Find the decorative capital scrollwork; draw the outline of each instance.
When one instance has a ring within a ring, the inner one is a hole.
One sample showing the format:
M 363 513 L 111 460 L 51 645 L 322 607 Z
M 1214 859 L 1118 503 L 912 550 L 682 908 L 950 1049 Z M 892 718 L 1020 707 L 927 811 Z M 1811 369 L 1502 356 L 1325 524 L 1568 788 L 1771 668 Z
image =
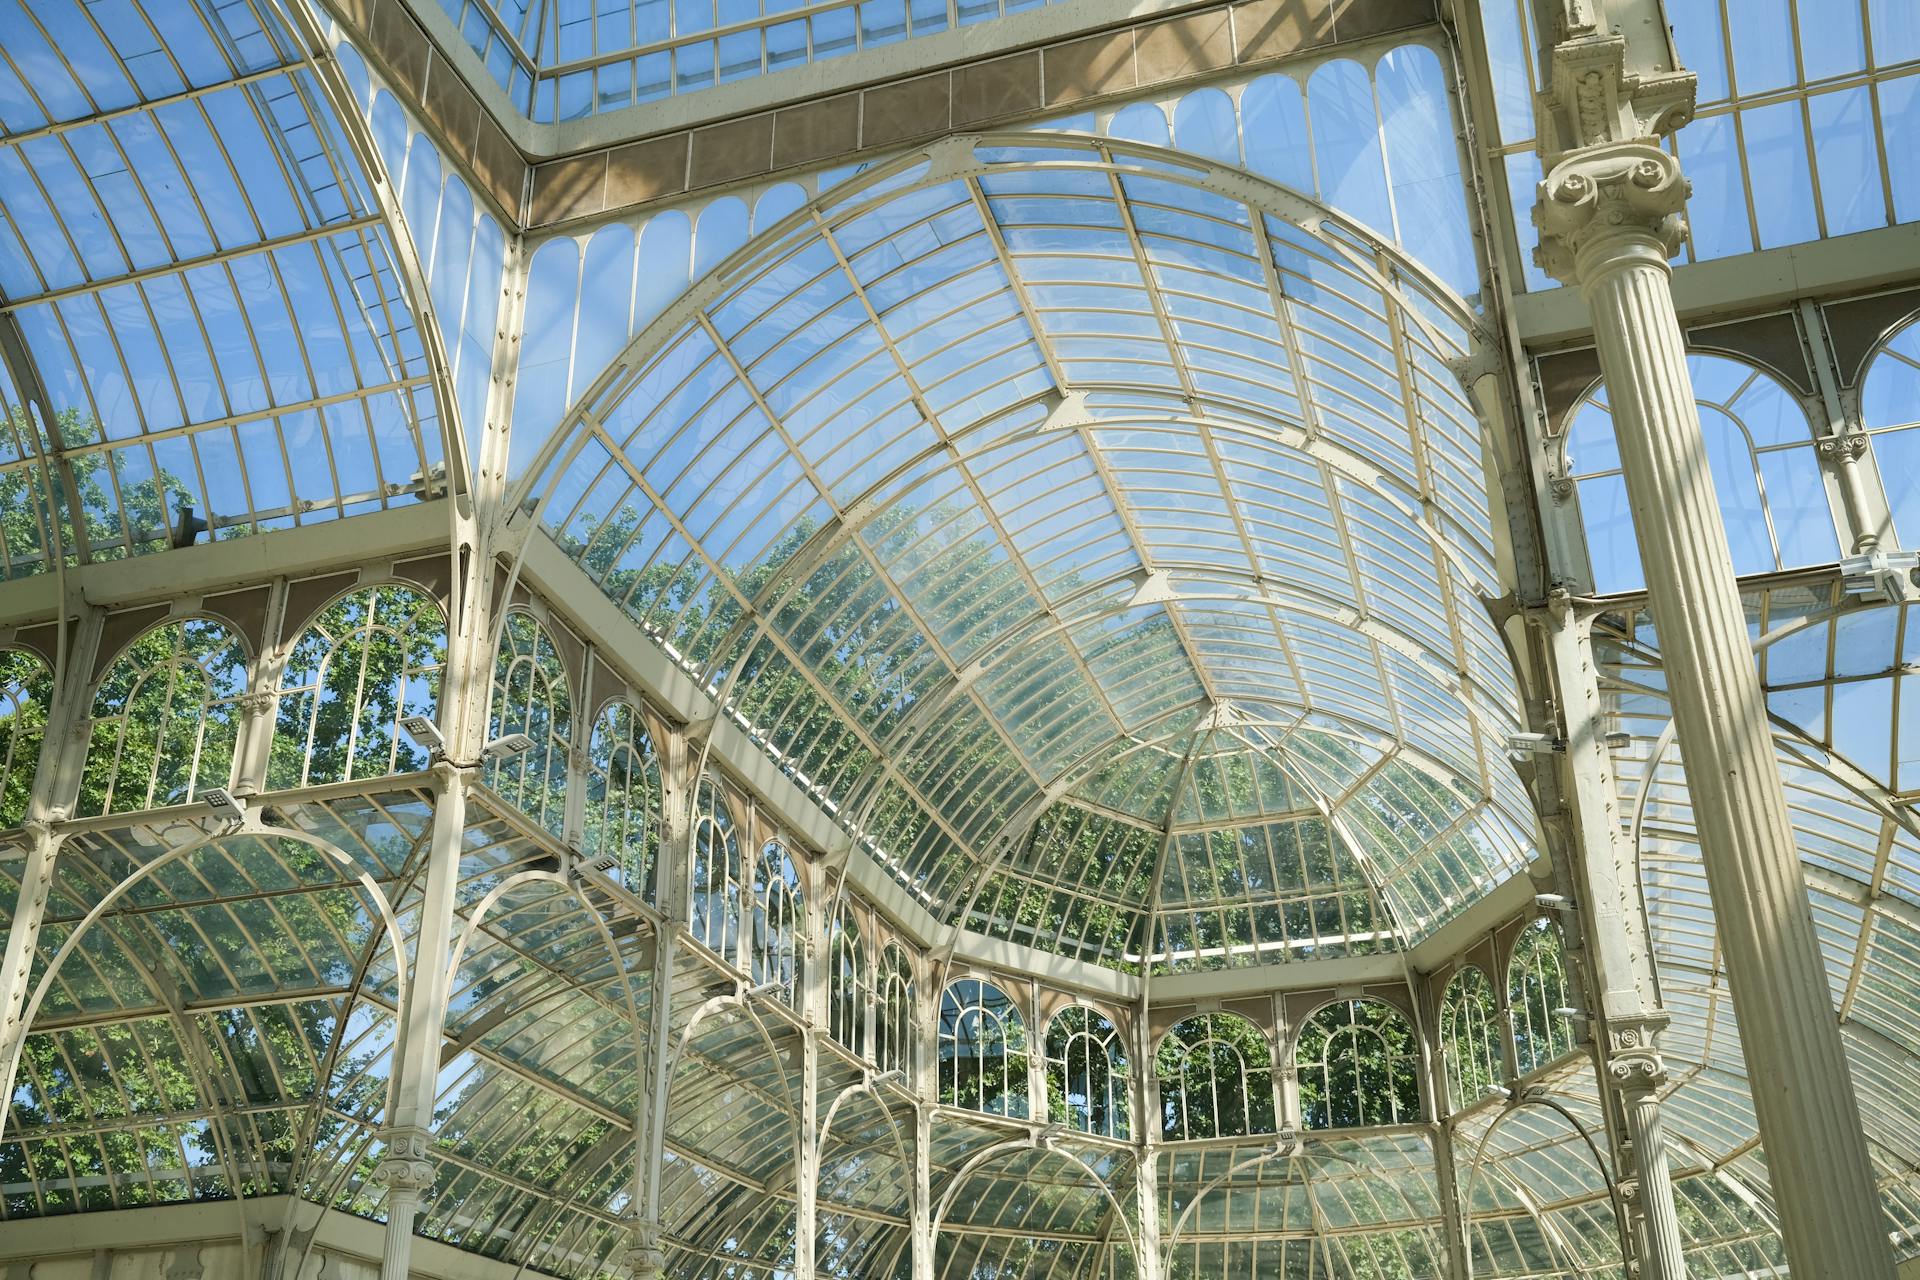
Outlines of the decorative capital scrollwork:
M 1664 1060 L 1657 1046 L 1657 1039 L 1670 1023 L 1663 1010 L 1646 1010 L 1638 1016 L 1610 1019 L 1606 1029 L 1607 1051 L 1607 1071 L 1617 1087 L 1631 1091 L 1655 1090 L 1665 1084 L 1667 1076 Z
M 276 708 L 278 697 L 277 690 L 257 689 L 241 695 L 234 700 L 234 704 L 244 715 L 256 717 L 271 714 Z
M 1651 241 L 1667 258 L 1678 252 L 1687 230 L 1682 210 L 1691 191 L 1675 157 L 1646 142 L 1628 142 L 1592 147 L 1565 156 L 1539 184 L 1533 217 L 1540 239 L 1534 258 L 1545 271 L 1566 284 L 1580 280 L 1587 251 L 1619 241 Z
M 372 1174 L 373 1180 L 386 1185 L 390 1191 L 424 1191 L 432 1186 L 437 1168 L 430 1157 L 433 1138 L 427 1129 L 416 1126 L 388 1129 L 384 1136 L 386 1152 Z
M 1663 1058 L 1651 1049 L 1616 1054 L 1609 1059 L 1608 1070 L 1617 1085 L 1627 1089 L 1656 1089 L 1666 1082 L 1667 1074 Z
M 1832 460 L 1857 460 L 1867 452 L 1869 445 L 1867 435 L 1858 429 L 1849 429 L 1840 434 L 1822 439 L 1818 445 L 1821 455 Z
M 627 1249 L 627 1260 L 633 1280 L 649 1280 L 664 1274 L 666 1265 L 665 1252 L 661 1246 L 659 1228 L 656 1223 L 636 1219 L 633 1228 L 633 1237 Z

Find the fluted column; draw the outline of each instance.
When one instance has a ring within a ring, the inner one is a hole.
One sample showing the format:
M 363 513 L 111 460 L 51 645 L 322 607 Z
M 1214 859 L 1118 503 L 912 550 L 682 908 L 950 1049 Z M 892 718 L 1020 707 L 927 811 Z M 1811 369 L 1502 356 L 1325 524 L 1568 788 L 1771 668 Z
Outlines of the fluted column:
M 1787 1254 L 1796 1274 L 1859 1280 L 1892 1280 L 1891 1254 L 1843 1047 L 1813 926 L 1721 514 L 1713 487 L 1669 282 L 1668 257 L 1678 246 L 1686 187 L 1674 158 L 1643 140 L 1585 146 L 1564 155 L 1543 180 L 1538 210 L 1544 265 L 1580 287 L 1591 317 L 1665 669 L 1718 932 L 1737 1013 L 1755 1111 L 1768 1156 Z
M 410 1273 L 410 1258 L 415 1222 L 426 1192 L 434 1181 L 434 1166 L 430 1158 L 431 1134 L 419 1125 L 402 1128 L 389 1127 L 384 1134 L 386 1153 L 372 1176 L 387 1187 L 386 1208 L 387 1222 L 383 1245 L 381 1280 L 406 1280 Z
M 1687 1273 L 1670 1174 L 1659 1093 L 1666 1080 L 1664 1064 L 1657 1052 L 1630 1049 L 1615 1053 L 1607 1066 L 1621 1097 L 1632 1162 L 1631 1183 L 1626 1189 L 1634 1213 L 1641 1221 L 1642 1274 L 1653 1280 L 1683 1280 Z

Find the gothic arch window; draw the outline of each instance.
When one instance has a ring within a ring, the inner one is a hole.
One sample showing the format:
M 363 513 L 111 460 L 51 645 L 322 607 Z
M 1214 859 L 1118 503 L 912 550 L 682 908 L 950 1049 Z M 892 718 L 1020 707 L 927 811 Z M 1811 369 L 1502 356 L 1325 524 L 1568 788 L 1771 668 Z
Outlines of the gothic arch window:
M 514 609 L 505 620 L 494 670 L 489 730 L 492 740 L 522 732 L 533 744 L 524 751 L 487 762 L 484 781 L 528 815 L 558 835 L 563 828 L 566 778 L 570 747 L 571 703 L 565 671 L 549 633 L 530 613 Z
M 949 985 L 942 996 L 938 1034 L 939 1070 L 939 1100 L 947 1104 L 1014 1118 L 1026 1118 L 1029 1114 L 1027 1043 L 1024 1021 L 1014 1000 L 992 982 L 967 977 Z
M 1419 1118 L 1419 1046 L 1412 1025 L 1400 1011 L 1379 1000 L 1359 999 L 1336 1002 L 1320 1009 L 1303 1026 L 1294 1050 L 1304 1122 L 1309 1129 L 1409 1123 Z
M 801 969 L 804 929 L 804 898 L 795 864 L 785 845 L 776 838 L 764 846 L 756 863 L 752 886 L 753 904 L 751 952 L 751 977 L 756 986 L 778 982 L 785 1002 L 792 1006 Z
M 53 684 L 50 668 L 35 655 L 20 650 L 0 650 L 0 828 L 17 826 L 25 817 L 52 698 Z
M 829 936 L 828 1009 L 829 1034 L 840 1044 L 857 1055 L 864 1056 L 867 1050 L 865 1024 L 868 984 L 865 948 L 859 924 L 847 904 L 843 900 L 836 910 Z
M 1518 1071 L 1525 1075 L 1572 1051 L 1574 1044 L 1572 1021 L 1566 1010 L 1571 1006 L 1569 979 L 1561 930 L 1552 921 L 1542 918 L 1529 925 L 1517 942 L 1508 967 L 1508 990 Z
M 1776 378 L 1742 362 L 1715 355 L 1693 354 L 1688 359 L 1715 492 L 1726 525 L 1735 572 L 1744 575 L 1830 562 L 1839 555 L 1838 540 L 1807 417 L 1790 390 Z M 1597 387 L 1574 412 L 1567 434 L 1567 473 L 1576 488 L 1596 590 L 1606 593 L 1638 589 L 1644 582 L 1605 386 Z
M 883 1071 L 910 1070 L 913 1019 L 913 985 L 909 958 L 905 948 L 896 942 L 888 942 L 881 952 L 877 981 L 877 1003 L 875 1063 Z
M 1159 1088 L 1163 1137 L 1170 1140 L 1231 1137 L 1276 1131 L 1271 1049 L 1264 1033 L 1251 1021 L 1234 1013 L 1214 1012 L 1194 1015 L 1175 1025 L 1162 1040 L 1155 1055 L 1155 1072 Z
M 736 961 L 740 916 L 741 859 L 734 817 L 716 781 L 703 775 L 696 789 L 691 830 L 691 857 L 689 867 L 689 930 L 695 939 L 729 962 Z
M 1869 363 L 1861 388 L 1862 419 L 1893 517 L 1896 547 L 1909 548 L 1920 544 L 1920 488 L 1911 478 L 1920 472 L 1920 319 L 1911 320 L 1889 339 Z
M 1046 1038 L 1049 1121 L 1069 1125 L 1084 1132 L 1122 1140 L 1130 1138 L 1128 1098 L 1129 1077 L 1128 1060 L 1117 1029 L 1111 1020 L 1089 1007 L 1074 1005 L 1057 1012 L 1048 1024 Z
M 657 760 L 645 718 L 637 707 L 623 700 L 609 703 L 597 716 L 589 744 L 583 848 L 592 864 L 647 901 L 656 902 L 655 865 L 661 817 L 661 784 Z
M 1482 1098 L 1489 1088 L 1501 1082 L 1502 1064 L 1496 992 L 1482 970 L 1469 966 L 1460 970 L 1451 980 L 1444 995 L 1440 1019 L 1441 1039 L 1450 1110 L 1459 1110 Z
M 281 788 L 423 769 L 429 764 L 427 753 L 398 729 L 400 718 L 415 714 L 434 719 L 446 652 L 446 624 L 436 601 L 420 590 L 394 583 L 354 590 L 327 605 L 293 644 L 281 679 L 274 740 L 269 765 L 269 785 Z
M 83 816 L 187 803 L 204 790 L 229 784 L 242 697 L 246 691 L 247 659 L 239 641 L 224 625 L 208 619 L 192 618 L 157 626 L 142 634 L 118 657 L 99 684 L 92 707 L 92 728 L 78 809 Z

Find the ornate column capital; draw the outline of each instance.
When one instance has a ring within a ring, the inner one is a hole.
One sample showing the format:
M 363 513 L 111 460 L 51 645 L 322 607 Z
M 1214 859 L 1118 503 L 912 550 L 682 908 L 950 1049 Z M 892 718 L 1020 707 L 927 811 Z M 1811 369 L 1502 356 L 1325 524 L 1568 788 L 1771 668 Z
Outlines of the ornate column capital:
M 432 1186 L 436 1168 L 430 1157 L 432 1138 L 430 1131 L 420 1125 L 389 1128 L 385 1134 L 386 1152 L 372 1174 L 372 1179 L 387 1186 L 390 1192 L 423 1192 Z
M 263 716 L 271 713 L 276 709 L 279 697 L 277 677 L 270 688 L 257 688 L 240 695 L 233 700 L 235 706 L 246 715 L 255 716 Z
M 633 1224 L 633 1236 L 627 1248 L 627 1261 L 633 1280 L 650 1280 L 664 1274 L 666 1265 L 665 1253 L 660 1243 L 660 1235 L 658 1223 L 636 1219 Z
M 1664 1012 L 1651 1012 L 1638 1017 L 1612 1020 L 1607 1027 L 1607 1069 L 1615 1086 L 1627 1092 L 1649 1092 L 1658 1090 L 1668 1079 L 1663 1056 L 1657 1048 L 1656 1039 L 1670 1022 Z
M 1677 253 L 1687 231 L 1683 211 L 1690 189 L 1676 158 L 1649 142 L 1634 141 L 1587 148 L 1564 156 L 1539 184 L 1533 220 L 1540 235 L 1534 261 L 1562 283 L 1578 283 L 1588 275 L 1597 254 L 1640 247 L 1659 253 L 1661 262 Z
M 1841 433 L 1821 439 L 1817 447 L 1822 456 L 1833 459 L 1851 461 L 1857 460 L 1867 452 L 1869 443 L 1866 433 L 1856 426 L 1850 426 Z

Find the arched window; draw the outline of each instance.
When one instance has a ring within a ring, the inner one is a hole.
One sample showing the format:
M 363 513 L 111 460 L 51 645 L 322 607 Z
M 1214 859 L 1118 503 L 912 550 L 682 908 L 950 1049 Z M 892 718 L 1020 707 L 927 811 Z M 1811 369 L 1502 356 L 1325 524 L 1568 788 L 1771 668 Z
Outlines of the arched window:
M 689 870 L 689 921 L 691 936 L 731 963 L 736 960 L 740 917 L 741 862 L 734 819 L 718 784 L 703 775 L 696 789 L 691 834 L 692 855 Z
M 1479 968 L 1468 966 L 1455 975 L 1447 987 L 1441 1011 L 1441 1037 L 1450 1109 L 1458 1110 L 1475 1102 L 1501 1080 L 1502 1066 L 1495 990 Z
M 239 642 L 221 623 L 197 618 L 157 626 L 137 638 L 114 663 L 98 687 L 92 709 L 92 729 L 79 803 L 81 815 L 126 811 L 188 802 L 202 790 L 229 784 L 239 713 L 237 704 L 246 687 L 247 660 Z
M 1735 572 L 1749 574 L 1834 561 L 1839 554 L 1838 541 L 1807 418 L 1789 390 L 1775 378 L 1744 363 L 1719 356 L 1696 354 L 1688 357 L 1715 493 L 1726 525 Z M 1597 388 L 1575 412 L 1567 433 L 1567 471 L 1576 486 L 1596 589 L 1604 593 L 1638 589 L 1644 582 L 1605 388 Z
M 1275 1132 L 1275 1108 L 1272 1081 L 1272 1054 L 1265 1034 L 1248 1019 L 1235 1014 L 1217 1012 L 1194 1015 L 1172 1027 L 1155 1053 L 1155 1072 L 1159 1087 L 1163 1137 L 1173 1140 L 1239 1136 Z
M 1112 1020 L 1087 1007 L 1074 1005 L 1060 1011 L 1049 1021 L 1046 1038 L 1049 1121 L 1069 1125 L 1088 1133 L 1124 1140 L 1130 1137 L 1128 1106 L 1128 1059 Z
M 857 1055 L 866 1054 L 865 1018 L 867 981 L 865 949 L 858 923 L 844 901 L 836 909 L 829 936 L 828 1020 L 830 1036 Z
M 776 839 L 765 844 L 756 863 L 753 884 L 753 920 L 751 974 L 754 985 L 780 983 L 785 1002 L 792 1006 L 799 974 L 804 920 L 804 900 L 796 868 L 786 847 Z
M 661 812 L 661 789 L 658 764 L 642 712 L 628 702 L 616 701 L 607 705 L 596 719 L 589 747 L 583 848 L 592 864 L 649 902 L 655 902 L 654 862 L 658 846 Z
M 280 788 L 422 769 L 429 763 L 427 753 L 398 730 L 398 720 L 409 715 L 435 716 L 446 645 L 444 618 L 433 599 L 417 589 L 389 584 L 354 591 L 328 605 L 293 645 L 282 676 L 268 784 Z
M 52 695 L 52 675 L 47 665 L 34 655 L 20 650 L 0 650 L 0 828 L 14 827 L 24 819 L 36 772 Z
M 1875 354 L 1862 383 L 1862 419 L 1892 513 L 1896 546 L 1910 548 L 1920 544 L 1920 488 L 1911 478 L 1920 472 L 1920 321 L 1910 321 Z
M 1380 1000 L 1362 999 L 1338 1002 L 1319 1009 L 1301 1030 L 1294 1053 L 1304 1121 L 1310 1129 L 1406 1123 L 1419 1118 L 1419 1047 L 1412 1027 L 1402 1013 Z
M 1007 1117 L 1024 1118 L 1029 1116 L 1028 1067 L 1024 1022 L 1014 1001 L 993 983 L 967 977 L 950 984 L 942 995 L 938 1037 L 940 1102 Z
M 898 942 L 889 942 L 882 951 L 879 965 L 875 1061 L 881 1071 L 910 1070 L 913 1020 L 913 987 L 910 963 L 906 950 Z
M 1530 924 L 1517 942 L 1509 965 L 1508 986 L 1518 1071 L 1525 1075 L 1571 1051 L 1574 1046 L 1572 1020 L 1566 1010 L 1570 1005 L 1570 987 L 1561 932 L 1552 921 L 1542 918 Z
M 529 613 L 515 609 L 505 620 L 494 670 L 490 738 L 497 739 L 516 733 L 526 734 L 533 744 L 525 751 L 489 761 L 484 780 L 533 819 L 559 835 L 564 821 L 564 797 L 570 741 L 570 699 L 565 671 L 549 634 Z

